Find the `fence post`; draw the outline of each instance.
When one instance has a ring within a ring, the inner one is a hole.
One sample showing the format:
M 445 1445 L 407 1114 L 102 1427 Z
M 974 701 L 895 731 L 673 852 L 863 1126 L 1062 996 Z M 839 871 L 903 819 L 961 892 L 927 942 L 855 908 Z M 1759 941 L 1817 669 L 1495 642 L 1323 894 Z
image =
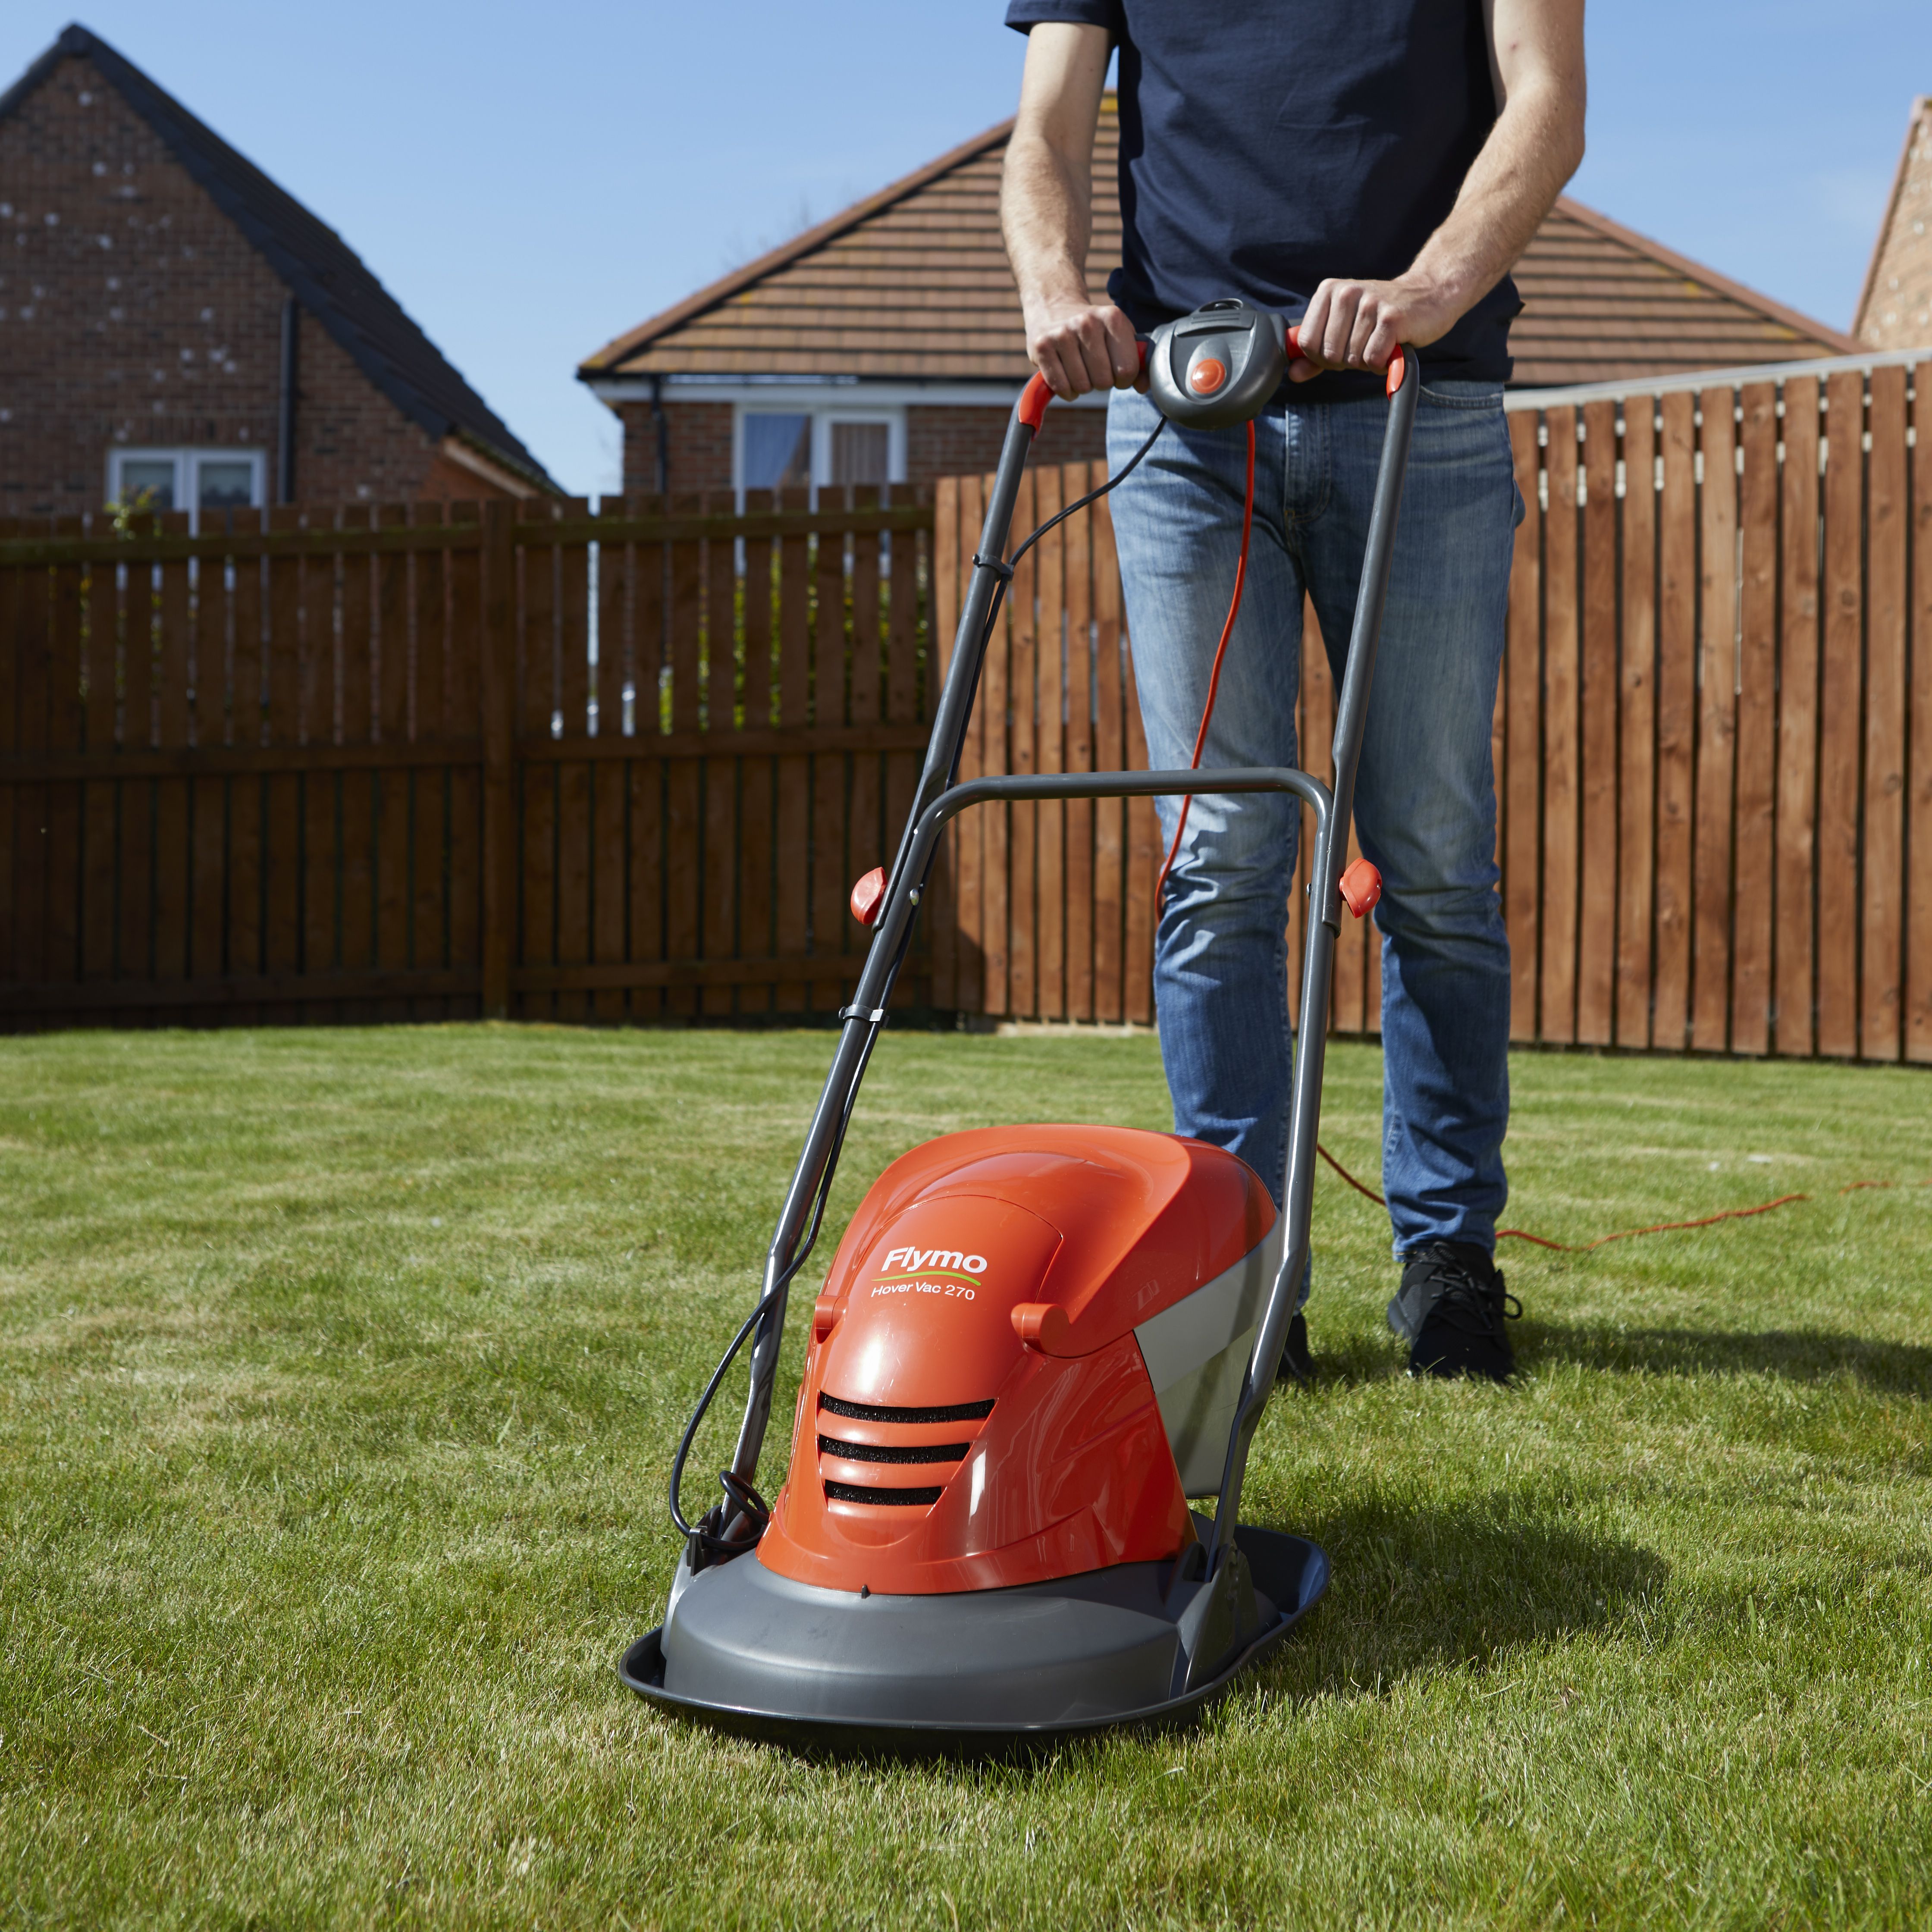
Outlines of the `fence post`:
M 513 503 L 493 500 L 484 505 L 480 677 L 484 766 L 482 836 L 482 1003 L 484 1018 L 502 1020 L 509 1017 L 509 975 L 517 910 L 517 854 L 513 811 L 514 628 Z

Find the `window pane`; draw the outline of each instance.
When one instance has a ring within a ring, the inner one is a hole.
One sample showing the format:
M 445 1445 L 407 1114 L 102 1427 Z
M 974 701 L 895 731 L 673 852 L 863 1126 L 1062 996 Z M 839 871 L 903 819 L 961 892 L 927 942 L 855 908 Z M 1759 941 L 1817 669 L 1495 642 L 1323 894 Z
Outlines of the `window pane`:
M 173 510 L 176 465 L 172 459 L 128 458 L 120 464 L 118 500 L 124 506 L 160 512 Z
M 747 413 L 743 418 L 743 487 L 748 489 L 779 489 L 808 485 L 810 481 L 812 418 L 797 413 Z
M 248 460 L 203 459 L 197 465 L 198 502 L 202 508 L 248 508 L 253 504 L 255 466 Z
M 831 428 L 831 483 L 868 484 L 885 483 L 888 476 L 889 429 L 884 423 L 834 423 Z

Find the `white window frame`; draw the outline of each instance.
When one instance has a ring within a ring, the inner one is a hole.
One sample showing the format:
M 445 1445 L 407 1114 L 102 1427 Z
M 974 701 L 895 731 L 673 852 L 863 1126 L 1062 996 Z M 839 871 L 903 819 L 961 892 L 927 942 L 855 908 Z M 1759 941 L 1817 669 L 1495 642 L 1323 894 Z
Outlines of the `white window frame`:
M 257 448 L 115 446 L 110 450 L 107 460 L 106 502 L 121 502 L 123 466 L 129 461 L 172 462 L 175 472 L 173 492 L 176 507 L 187 508 L 191 532 L 199 532 L 199 470 L 203 460 L 248 461 L 250 468 L 250 508 L 264 508 L 267 502 L 267 451 Z
M 771 400 L 736 403 L 734 410 L 732 466 L 734 493 L 741 507 L 744 494 L 744 422 L 748 413 L 802 415 L 811 418 L 811 488 L 814 506 L 818 490 L 830 481 L 832 427 L 838 424 L 884 424 L 888 430 L 886 482 L 895 485 L 905 482 L 907 471 L 906 410 L 902 406 L 854 406 L 796 403 L 776 395 Z

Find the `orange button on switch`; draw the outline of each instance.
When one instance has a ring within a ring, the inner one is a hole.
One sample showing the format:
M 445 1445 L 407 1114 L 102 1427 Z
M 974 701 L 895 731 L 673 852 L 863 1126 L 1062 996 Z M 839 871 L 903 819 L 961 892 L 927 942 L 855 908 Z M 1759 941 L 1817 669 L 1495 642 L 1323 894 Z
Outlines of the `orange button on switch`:
M 1187 379 L 1189 386 L 1197 394 L 1204 395 L 1211 394 L 1220 388 L 1226 380 L 1228 369 L 1222 362 L 1211 356 L 1202 357 L 1189 370 Z

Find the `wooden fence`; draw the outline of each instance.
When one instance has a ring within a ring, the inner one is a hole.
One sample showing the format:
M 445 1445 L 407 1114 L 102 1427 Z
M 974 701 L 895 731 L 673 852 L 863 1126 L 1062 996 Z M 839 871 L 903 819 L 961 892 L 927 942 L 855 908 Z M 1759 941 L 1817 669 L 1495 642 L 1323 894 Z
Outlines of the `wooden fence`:
M 1585 397 L 1511 413 L 1518 479 L 1530 511 L 1520 534 L 1498 726 L 1505 911 L 1514 956 L 1514 1034 L 1524 1041 L 1932 1061 L 1932 438 L 1924 411 L 1930 361 L 1915 370 L 1892 362 Z
M 932 505 L 854 492 L 842 507 L 681 500 L 251 514 L 220 532 L 0 526 L 0 1024 L 512 1015 L 572 1020 L 830 1012 L 850 995 L 864 938 L 844 909 L 850 881 L 888 854 L 904 818 L 981 518 L 987 478 L 944 481 Z M 1918 372 L 1886 360 L 1510 400 L 1510 429 L 1524 499 L 1494 736 L 1516 1038 L 1524 1041 L 1932 1061 L 1932 439 L 1915 432 Z M 1140 800 L 983 807 L 951 829 L 901 998 L 948 1011 L 1078 1022 L 1151 1021 L 1152 889 L 1160 853 L 1152 806 Z M 964 770 L 1027 772 L 1145 764 L 1106 501 L 1061 526 L 1022 561 L 987 656 Z M 1373 1032 L 1379 1021 L 1379 946 L 1345 920 L 1333 1017 L 1337 1030 Z M 1335 697 L 1310 614 L 1299 707 L 1304 757 L 1324 778 Z M 1027 530 L 1102 478 L 1082 464 L 1029 474 L 1016 524 Z
M 182 518 L 0 526 L 0 633 L 11 651 L 0 681 L 0 1024 L 420 1018 L 492 1014 L 574 1019 L 826 1011 L 847 994 L 865 937 L 844 909 L 850 879 L 881 859 L 909 804 L 924 738 L 924 586 L 930 507 L 869 491 L 834 509 L 758 499 L 743 516 L 700 500 L 567 504 L 254 512 L 194 537 Z M 924 956 L 913 961 L 904 997 L 929 997 Z
M 1925 371 L 1884 362 L 1550 398 L 1511 397 L 1509 424 L 1527 516 L 1518 536 L 1504 665 L 1494 724 L 1504 906 L 1513 944 L 1513 1034 L 1519 1041 L 1932 1061 L 1932 436 L 1915 428 Z M 956 939 L 941 938 L 934 997 L 986 1012 L 1084 1019 L 1150 1017 L 1151 890 L 1160 856 L 1150 806 L 1010 806 L 958 834 Z M 989 656 L 968 770 L 1030 771 L 1144 760 L 1105 503 L 1091 519 L 1071 520 L 1022 565 Z M 1364 926 L 1342 922 L 1333 1023 L 1342 1033 L 1378 1028 L 1380 950 Z M 942 634 L 956 605 L 958 559 L 970 556 L 988 478 L 940 485 L 935 544 Z M 1335 698 L 1312 610 L 1307 613 L 1299 716 L 1304 760 L 1325 781 Z M 1082 465 L 1034 475 L 1016 518 L 1024 530 L 1091 484 Z M 1291 904 L 1290 957 L 1299 956 L 1299 890 Z

